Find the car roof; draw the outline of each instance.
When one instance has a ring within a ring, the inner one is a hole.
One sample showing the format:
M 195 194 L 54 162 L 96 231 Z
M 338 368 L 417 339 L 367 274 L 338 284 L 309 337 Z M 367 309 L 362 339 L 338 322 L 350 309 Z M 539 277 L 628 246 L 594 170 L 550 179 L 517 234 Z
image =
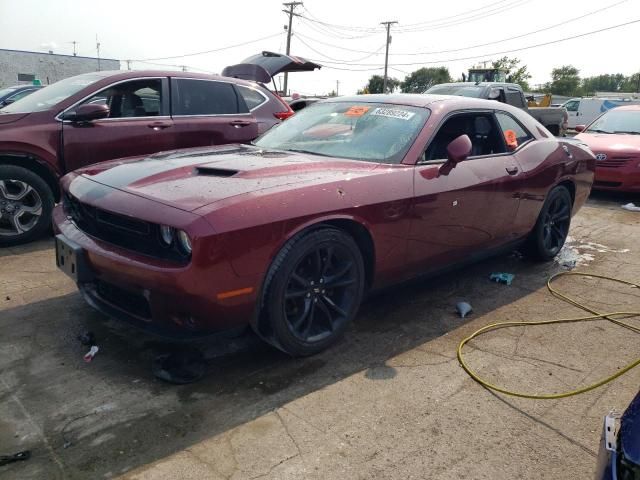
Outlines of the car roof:
M 187 78 L 193 79 L 214 80 L 230 81 L 242 85 L 255 86 L 256 82 L 249 81 L 230 77 L 226 77 L 216 74 L 212 74 L 166 70 L 112 70 L 110 71 L 104 71 L 94 72 L 78 75 L 81 76 L 99 76 L 105 78 L 109 78 L 113 80 L 122 80 L 152 77 L 164 77 Z
M 516 83 L 502 82 L 450 82 L 448 83 L 444 83 L 433 85 L 433 87 L 444 86 L 457 86 L 474 87 L 472 86 L 481 87 L 509 87 L 513 88 L 522 89 L 520 85 Z
M 619 110 L 638 111 L 640 111 L 640 104 L 633 104 L 629 105 L 624 105 L 618 106 L 614 108 L 609 109 L 608 111 Z
M 497 101 L 451 95 L 423 94 L 367 94 L 365 95 L 356 95 L 339 97 L 335 97 L 322 101 L 323 103 L 328 102 L 378 103 L 419 107 L 425 108 L 437 104 L 446 105 L 454 109 L 466 108 L 481 109 L 496 109 Z M 500 109 L 505 109 L 510 110 L 509 105 L 498 103 Z

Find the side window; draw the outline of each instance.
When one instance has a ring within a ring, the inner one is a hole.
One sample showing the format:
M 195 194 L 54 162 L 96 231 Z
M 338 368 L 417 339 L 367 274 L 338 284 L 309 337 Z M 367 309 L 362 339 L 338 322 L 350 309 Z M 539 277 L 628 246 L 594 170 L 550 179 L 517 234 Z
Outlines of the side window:
M 523 108 L 524 106 L 523 96 L 519 90 L 508 88 L 506 94 L 506 103 L 514 106 L 519 108 Z
M 143 79 L 127 82 L 119 83 L 97 93 L 84 102 L 86 104 L 104 104 L 108 105 L 110 109 L 109 118 L 130 118 L 156 116 L 161 115 L 162 97 L 162 83 L 160 79 Z
M 257 90 L 243 86 L 238 85 L 237 88 L 244 100 L 249 110 L 253 110 L 266 102 L 267 98 Z
M 578 100 L 574 100 L 568 102 L 564 105 L 567 110 L 567 111 L 576 112 L 578 111 L 579 106 L 579 102 Z
M 518 146 L 523 144 L 533 138 L 515 118 L 508 114 L 503 112 L 496 112 L 496 117 L 503 133 L 509 130 L 515 131 Z
M 243 99 L 239 97 L 232 83 L 204 80 L 175 78 L 173 83 L 174 87 L 172 98 L 172 109 L 173 115 L 214 115 L 248 113 L 247 107 Z
M 464 134 L 468 135 L 472 143 L 472 149 L 471 156 L 479 156 L 506 153 L 506 148 L 498 127 L 492 115 L 488 113 L 466 114 L 453 115 L 446 120 L 430 143 L 424 155 L 424 161 L 437 160 L 445 160 L 447 156 L 447 147 L 449 143 L 459 136 Z

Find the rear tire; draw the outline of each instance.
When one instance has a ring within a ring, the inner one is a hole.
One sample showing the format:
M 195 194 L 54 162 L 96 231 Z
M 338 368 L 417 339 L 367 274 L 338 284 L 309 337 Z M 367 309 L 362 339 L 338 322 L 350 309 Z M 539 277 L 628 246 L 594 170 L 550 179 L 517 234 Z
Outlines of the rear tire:
M 10 246 L 27 243 L 36 239 L 47 231 L 51 223 L 51 216 L 54 203 L 54 197 L 50 187 L 43 179 L 33 172 L 21 167 L 10 165 L 0 165 L 0 247 Z
M 569 231 L 571 219 L 572 201 L 571 195 L 566 187 L 562 186 L 556 186 L 549 193 L 544 203 L 534 228 L 530 234 L 525 245 L 525 252 L 533 258 L 540 261 L 548 261 L 554 258 L 559 252 L 563 246 Z
M 338 340 L 356 315 L 362 298 L 365 282 L 364 262 L 360 250 L 352 237 L 340 230 L 328 227 L 312 231 L 295 237 L 286 244 L 277 255 L 267 277 L 266 295 L 264 303 L 276 346 L 292 356 L 308 356 L 322 351 Z

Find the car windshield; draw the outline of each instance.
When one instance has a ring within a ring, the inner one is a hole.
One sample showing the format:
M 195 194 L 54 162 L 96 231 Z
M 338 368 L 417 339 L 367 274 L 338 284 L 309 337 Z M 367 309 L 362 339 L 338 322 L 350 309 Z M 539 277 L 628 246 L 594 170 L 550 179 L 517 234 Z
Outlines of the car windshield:
M 14 87 L 9 87 L 11 88 L 0 89 L 0 98 L 1 98 L 10 94 L 16 91 L 18 89 Z
M 627 134 L 640 135 L 640 110 L 624 110 L 612 109 L 601 116 L 592 123 L 587 129 L 587 132 L 617 134 Z
M 47 110 L 87 86 L 103 78 L 105 75 L 93 74 L 85 74 L 62 80 L 39 90 L 3 108 L 0 113 L 27 113 L 43 111 Z
M 399 163 L 403 158 L 427 120 L 430 112 L 426 108 L 378 103 L 354 102 L 321 102 L 308 107 L 259 138 L 254 144 L 262 148 L 293 151 L 350 159 L 388 163 Z
M 469 97 L 479 98 L 484 90 L 484 87 L 465 85 L 437 85 L 428 89 L 425 93 L 432 94 L 447 95 L 451 95 Z

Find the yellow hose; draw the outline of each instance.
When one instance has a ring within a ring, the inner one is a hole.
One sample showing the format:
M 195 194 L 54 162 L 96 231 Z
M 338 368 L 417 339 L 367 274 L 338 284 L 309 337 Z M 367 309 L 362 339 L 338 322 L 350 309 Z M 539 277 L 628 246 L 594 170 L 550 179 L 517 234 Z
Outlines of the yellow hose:
M 617 319 L 640 316 L 640 312 L 622 312 L 600 313 L 558 291 L 552 287 L 553 281 L 561 276 L 570 275 L 602 279 L 640 288 L 638 284 L 611 277 L 580 272 L 560 272 L 550 277 L 547 282 L 547 288 L 552 295 L 592 314 L 588 316 L 574 318 L 529 322 L 520 321 L 516 322 L 502 322 L 490 324 L 476 331 L 461 341 L 457 350 L 457 357 L 463 369 L 476 381 L 486 388 L 511 396 L 532 399 L 557 399 L 577 395 L 594 389 L 614 380 L 640 364 L 640 358 L 632 362 L 614 374 L 590 385 L 567 392 L 555 394 L 546 394 L 540 395 L 511 391 L 493 384 L 485 380 L 473 371 L 465 361 L 462 351 L 465 345 L 471 340 L 490 331 L 502 328 L 523 326 L 542 325 L 591 321 L 605 319 L 615 324 L 640 333 L 640 328 Z

